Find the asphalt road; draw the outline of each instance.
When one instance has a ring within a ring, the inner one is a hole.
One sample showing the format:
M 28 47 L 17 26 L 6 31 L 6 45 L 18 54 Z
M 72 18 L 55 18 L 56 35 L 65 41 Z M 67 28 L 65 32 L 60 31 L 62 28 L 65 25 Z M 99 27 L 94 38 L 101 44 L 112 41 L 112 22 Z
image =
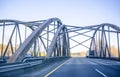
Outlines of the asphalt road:
M 120 77 L 120 62 L 108 60 L 99 59 L 95 59 L 81 58 L 72 58 L 70 59 L 58 66 L 54 69 L 44 76 L 45 77 Z
M 29 73 L 21 76 L 24 77 L 120 77 L 120 62 L 116 61 L 106 60 L 101 59 L 85 58 L 71 58 L 65 61 L 59 62 L 57 62 L 48 66 L 43 69 L 37 70 L 31 73 Z

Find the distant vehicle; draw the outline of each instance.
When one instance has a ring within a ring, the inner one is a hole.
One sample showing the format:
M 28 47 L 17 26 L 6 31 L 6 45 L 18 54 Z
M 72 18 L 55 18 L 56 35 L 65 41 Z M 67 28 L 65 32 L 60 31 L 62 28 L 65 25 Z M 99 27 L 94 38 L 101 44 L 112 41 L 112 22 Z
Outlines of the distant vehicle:
M 94 50 L 90 50 L 92 51 L 87 51 L 87 57 L 94 57 Z

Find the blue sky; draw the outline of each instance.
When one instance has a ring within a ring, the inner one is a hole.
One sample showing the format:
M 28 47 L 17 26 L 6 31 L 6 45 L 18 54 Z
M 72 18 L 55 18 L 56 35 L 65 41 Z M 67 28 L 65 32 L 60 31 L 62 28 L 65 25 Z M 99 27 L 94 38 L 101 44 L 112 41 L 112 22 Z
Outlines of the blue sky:
M 56 17 L 60 18 L 64 25 L 65 24 L 79 26 L 86 26 L 99 24 L 104 23 L 111 23 L 120 26 L 120 0 L 0 0 L 0 19 L 12 19 L 24 21 L 29 21 L 40 20 L 47 19 L 51 18 Z
M 111 23 L 115 24 L 119 26 L 120 24 L 120 10 L 119 3 L 120 5 L 120 0 L 0 0 L 0 19 L 14 19 L 26 21 L 38 20 L 51 18 L 56 17 L 60 18 L 64 24 L 76 25 L 80 26 L 97 24 L 106 23 Z

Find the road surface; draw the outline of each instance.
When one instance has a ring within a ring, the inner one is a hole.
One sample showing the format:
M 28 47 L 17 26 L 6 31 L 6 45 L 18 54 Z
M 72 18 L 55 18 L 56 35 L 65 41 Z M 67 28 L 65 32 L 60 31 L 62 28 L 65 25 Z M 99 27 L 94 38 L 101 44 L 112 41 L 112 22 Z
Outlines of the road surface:
M 57 62 L 41 70 L 38 70 L 32 73 L 29 73 L 22 76 L 23 77 L 28 77 L 26 76 L 31 77 L 120 77 L 120 62 L 116 61 L 106 60 L 101 59 L 87 58 L 71 58 L 67 60 L 62 62 Z

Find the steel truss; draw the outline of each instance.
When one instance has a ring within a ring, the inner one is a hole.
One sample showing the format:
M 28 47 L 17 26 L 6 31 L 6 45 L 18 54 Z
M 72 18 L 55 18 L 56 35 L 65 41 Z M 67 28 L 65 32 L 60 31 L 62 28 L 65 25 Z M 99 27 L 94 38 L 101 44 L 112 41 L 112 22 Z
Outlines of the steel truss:
M 94 57 L 112 57 L 111 42 L 112 37 L 111 39 L 112 34 L 115 34 L 116 36 L 116 43 L 117 47 L 118 57 L 120 57 L 119 38 L 120 40 L 119 32 L 120 34 L 120 29 L 118 26 L 111 24 L 102 24 L 98 25 L 88 26 L 81 27 L 77 26 L 63 25 L 60 19 L 56 18 L 52 18 L 47 20 L 42 20 L 36 21 L 26 22 L 15 20 L 0 20 L 0 27 L 1 35 L 0 37 L 2 37 L 0 43 L 1 58 L 4 59 L 8 58 L 7 62 L 9 63 L 14 62 L 21 62 L 28 54 L 33 57 L 41 57 L 42 50 L 43 51 L 46 53 L 46 57 L 44 58 L 59 57 L 70 56 L 70 50 L 80 45 L 88 49 L 90 53 L 91 52 L 94 52 Z M 9 33 L 7 33 L 7 29 L 8 31 L 10 27 L 11 32 Z M 72 45 L 71 41 L 75 43 L 76 44 Z M 84 40 L 80 40 L 84 37 L 85 37 Z M 79 37 L 79 41 L 78 39 L 75 39 Z M 6 36 L 9 35 L 9 37 Z M 88 44 L 88 45 L 86 44 L 87 42 Z M 7 37 L 7 41 L 6 39 Z

